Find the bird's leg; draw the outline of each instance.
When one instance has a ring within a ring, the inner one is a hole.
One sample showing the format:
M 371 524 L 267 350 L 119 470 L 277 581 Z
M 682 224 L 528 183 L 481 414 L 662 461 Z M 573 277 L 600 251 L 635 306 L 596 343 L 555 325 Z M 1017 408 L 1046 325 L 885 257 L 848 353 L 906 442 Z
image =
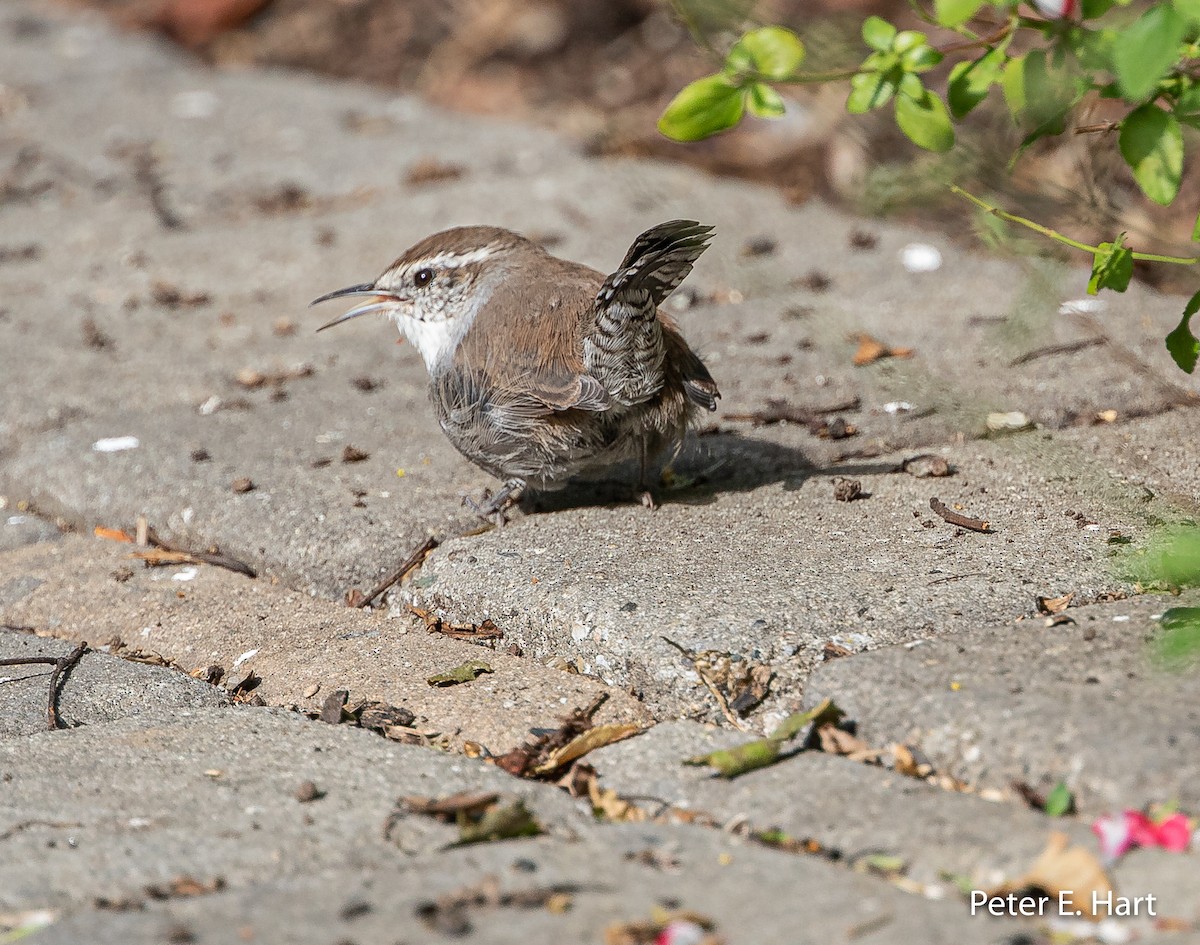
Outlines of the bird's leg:
M 644 436 L 640 441 L 639 458 L 639 473 L 637 489 L 637 498 L 644 507 L 653 511 L 659 507 L 647 482 L 647 468 L 649 464 L 648 445 L 647 440 Z
M 463 502 L 482 519 L 501 527 L 507 523 L 506 511 L 518 502 L 526 487 L 524 480 L 517 478 L 507 480 L 496 494 L 492 495 L 489 490 L 485 490 L 479 501 L 474 500 L 464 494 Z

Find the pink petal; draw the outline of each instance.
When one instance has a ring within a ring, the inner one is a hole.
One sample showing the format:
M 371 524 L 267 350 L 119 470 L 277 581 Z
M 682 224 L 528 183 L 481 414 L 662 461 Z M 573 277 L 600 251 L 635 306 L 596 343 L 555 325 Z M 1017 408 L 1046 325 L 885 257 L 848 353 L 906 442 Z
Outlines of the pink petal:
M 1157 825 L 1155 830 L 1157 845 L 1174 852 L 1183 852 L 1190 846 L 1192 832 L 1190 822 L 1187 816 L 1181 813 L 1176 813 Z
M 1127 816 L 1119 814 L 1109 814 L 1096 819 L 1090 827 L 1099 839 L 1102 854 L 1105 861 L 1110 863 L 1118 858 L 1128 851 L 1133 844 L 1129 820 Z
M 1159 845 L 1158 838 L 1157 825 L 1146 815 L 1139 811 L 1127 809 L 1124 813 L 1130 836 L 1131 845 L 1135 847 L 1151 847 Z
M 1058 19 L 1072 16 L 1077 6 L 1077 0 L 1033 0 L 1033 4 L 1045 17 Z
M 705 936 L 704 929 L 696 923 L 683 919 L 674 919 L 656 937 L 656 945 L 700 945 Z

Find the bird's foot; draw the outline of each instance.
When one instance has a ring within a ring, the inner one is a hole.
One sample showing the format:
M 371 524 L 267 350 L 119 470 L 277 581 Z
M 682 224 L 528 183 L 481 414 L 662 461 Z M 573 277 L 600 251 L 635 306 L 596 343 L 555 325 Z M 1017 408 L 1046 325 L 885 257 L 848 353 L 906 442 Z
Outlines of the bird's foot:
M 636 497 L 642 506 L 651 511 L 657 510 L 659 505 L 650 489 L 644 485 L 639 487 L 636 493 Z
M 525 488 L 525 481 L 518 479 L 507 480 L 498 492 L 494 495 L 486 488 L 478 501 L 463 494 L 463 504 L 468 507 L 478 516 L 485 521 L 500 527 L 508 523 L 507 511 L 518 503 Z

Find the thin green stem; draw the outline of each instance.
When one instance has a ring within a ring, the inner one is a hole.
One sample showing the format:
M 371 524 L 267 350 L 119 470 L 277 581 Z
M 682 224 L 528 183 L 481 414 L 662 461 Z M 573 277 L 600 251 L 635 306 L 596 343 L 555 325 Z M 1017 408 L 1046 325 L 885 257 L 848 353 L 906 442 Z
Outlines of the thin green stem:
M 1094 255 L 1101 251 L 1100 247 L 1090 245 L 1066 236 L 1050 228 L 1024 217 L 1012 214 L 988 203 L 956 185 L 950 185 L 950 191 L 966 199 L 981 209 L 1004 220 L 1021 225 L 1065 245 Z M 1200 261 L 1200 257 L 1179 257 L 1136 252 L 1131 255 L 1136 260 L 1140 260 L 1185 265 L 1193 265 Z
M 1135 260 L 1140 260 L 1154 262 L 1159 262 L 1184 265 L 1193 265 L 1200 261 L 1200 257 L 1178 257 L 1155 254 L 1135 252 L 1131 253 Z

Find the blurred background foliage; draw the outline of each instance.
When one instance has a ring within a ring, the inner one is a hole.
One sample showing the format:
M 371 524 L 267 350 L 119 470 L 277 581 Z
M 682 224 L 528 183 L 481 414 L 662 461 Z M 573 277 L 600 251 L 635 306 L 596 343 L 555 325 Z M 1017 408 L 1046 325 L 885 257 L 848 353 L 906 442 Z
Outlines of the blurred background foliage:
M 1066 255 L 1064 249 L 999 223 L 948 192 L 950 180 L 1006 208 L 1091 244 L 1127 231 L 1129 244 L 1144 252 L 1191 254 L 1190 236 L 1200 198 L 1200 175 L 1187 175 L 1172 207 L 1157 207 L 1142 195 L 1116 149 L 1115 135 L 1071 133 L 1037 142 L 1009 174 L 1008 161 L 1021 142 L 999 94 L 993 95 L 958 129 L 958 144 L 946 154 L 922 152 L 903 136 L 889 113 L 846 114 L 847 83 L 779 88 L 788 106 L 782 119 L 749 118 L 732 131 L 698 143 L 669 142 L 656 129 L 657 118 L 678 90 L 712 69 L 741 33 L 758 24 L 780 24 L 797 32 L 806 45 L 805 71 L 852 69 L 863 60 L 862 23 L 870 14 L 928 34 L 933 46 L 957 40 L 955 34 L 930 27 L 905 0 L 609 0 L 600 3 L 572 0 L 69 0 L 101 9 L 129 28 L 159 31 L 218 66 L 266 65 L 299 68 L 417 94 L 448 108 L 536 122 L 565 132 L 594 154 L 660 157 L 772 186 L 797 204 L 817 196 L 857 213 L 922 223 L 974 244 L 981 238 L 994 252 Z M 1137 264 L 1134 276 L 1169 291 L 1193 294 L 1194 277 L 1180 267 Z M 1070 121 L 1083 128 L 1119 118 L 1120 103 L 1095 98 L 1076 110 Z M 925 76 L 931 88 L 944 89 L 950 59 Z M 1122 11 L 1133 20 L 1153 3 L 1136 1 Z

